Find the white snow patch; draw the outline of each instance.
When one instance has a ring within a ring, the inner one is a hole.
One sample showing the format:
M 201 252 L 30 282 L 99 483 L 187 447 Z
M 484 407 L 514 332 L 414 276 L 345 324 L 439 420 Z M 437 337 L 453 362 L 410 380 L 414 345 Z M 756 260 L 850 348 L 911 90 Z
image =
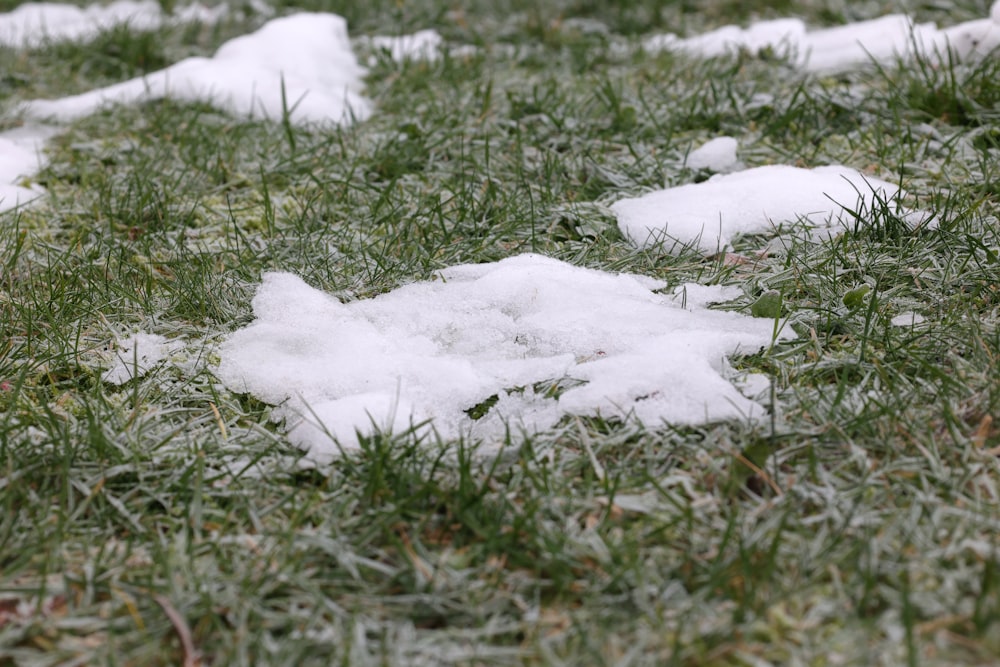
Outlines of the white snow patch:
M 734 137 L 722 136 L 711 140 L 689 153 L 685 161 L 685 166 L 696 170 L 705 169 L 717 172 L 725 172 L 733 169 L 738 163 L 737 156 L 738 142 Z
M 688 285 L 687 310 L 678 298 L 655 293 L 665 284 L 646 277 L 580 268 L 530 253 L 494 263 L 456 266 L 440 271 L 433 280 L 410 284 L 372 299 L 343 304 L 288 273 L 265 273 L 253 304 L 256 321 L 232 334 L 222 345 L 218 377 L 233 391 L 245 392 L 278 407 L 276 417 L 286 419 L 290 439 L 319 459 L 339 454 L 340 447 L 358 447 L 357 433 L 406 430 L 425 422 L 444 438 L 464 436 L 502 442 L 506 426 L 531 432 L 553 427 L 565 415 L 633 416 L 650 425 L 754 418 L 764 411 L 725 379 L 731 372 L 725 357 L 739 351 L 753 352 L 772 342 L 773 322 L 704 308 L 695 303 L 730 299 L 734 292 Z M 465 412 L 493 398 L 497 403 L 477 421 Z M 564 391 L 553 399 L 548 390 L 558 383 Z
M 949 53 L 960 59 L 981 58 L 1000 46 L 1000 5 L 994 4 L 990 18 L 966 22 L 940 29 L 933 23 L 916 23 L 907 15 L 893 14 L 874 19 L 831 28 L 811 30 L 799 19 L 781 19 L 757 22 L 744 29 L 735 25 L 727 25 L 703 34 L 685 38 L 672 34 L 655 35 L 644 40 L 643 48 L 651 53 L 668 50 L 700 57 L 716 57 L 741 51 L 757 54 L 766 48 L 807 70 L 820 73 L 842 71 L 867 65 L 873 62 L 886 63 L 919 55 L 931 58 L 947 59 Z
M 691 310 L 703 308 L 711 304 L 722 303 L 734 300 L 742 296 L 743 292 L 739 287 L 731 286 L 708 286 L 692 283 L 688 283 L 678 287 L 673 291 L 672 300 L 686 309 Z
M 366 393 L 310 404 L 299 420 L 287 433 L 291 443 L 307 451 L 316 448 L 323 450 L 323 454 L 332 453 L 331 446 L 335 448 L 337 442 L 346 451 L 360 448 L 359 436 L 369 437 L 378 432 L 400 434 L 412 428 L 417 429 L 422 425 L 417 408 L 408 402 L 391 395 L 382 393 Z
M 732 382 L 743 395 L 753 400 L 762 400 L 767 397 L 771 388 L 772 378 L 762 373 L 738 373 L 731 378 Z
M 40 126 L 26 126 L 0 133 L 0 213 L 30 203 L 45 193 L 41 187 L 30 183 L 31 177 L 44 166 L 45 160 L 42 152 L 45 140 L 55 133 L 55 128 Z
M 410 60 L 435 61 L 440 58 L 443 45 L 443 39 L 437 31 L 432 29 L 426 29 L 412 34 L 397 36 L 376 36 L 358 39 L 362 43 L 366 43 L 373 50 L 386 52 L 394 62 L 401 63 Z
M 228 11 L 228 5 L 221 4 L 211 8 L 195 3 L 178 7 L 171 16 L 164 16 L 160 4 L 152 0 L 137 1 L 129 0 L 119 0 L 108 5 L 93 5 L 83 8 L 67 4 L 44 2 L 23 4 L 8 13 L 0 14 L 0 45 L 15 48 L 30 48 L 57 41 L 82 41 L 93 38 L 102 31 L 121 25 L 128 25 L 129 29 L 139 31 L 150 31 L 169 23 L 198 22 L 213 24 L 224 18 Z
M 115 364 L 102 374 L 102 380 L 112 384 L 121 385 L 135 378 L 143 376 L 152 368 L 183 346 L 183 342 L 179 340 L 169 340 L 160 335 L 139 332 L 123 340 L 117 341 L 117 348 L 114 352 Z
M 26 103 L 25 112 L 31 116 L 66 121 L 88 115 L 108 104 L 133 104 L 167 97 L 184 101 L 209 103 L 236 115 L 281 119 L 286 108 L 292 122 L 297 124 L 328 123 L 342 124 L 367 118 L 371 112 L 371 103 L 362 96 L 364 68 L 359 65 L 351 49 L 345 19 L 333 14 L 301 13 L 268 22 L 256 32 L 225 42 L 211 59 L 197 57 L 185 59 L 166 69 L 138 78 L 78 95 L 54 100 L 38 100 Z
M 647 38 L 643 43 L 643 48 L 651 53 L 667 50 L 680 52 L 699 57 L 717 57 L 745 50 L 755 54 L 765 48 L 770 48 L 784 55 L 793 55 L 801 45 L 806 33 L 806 26 L 800 19 L 788 18 L 753 23 L 746 29 L 733 25 L 723 26 L 709 32 L 687 38 L 681 38 L 673 34 L 660 34 Z
M 922 315 L 918 313 L 909 311 L 898 314 L 892 318 L 889 323 L 893 326 L 902 327 L 911 327 L 922 323 L 926 321 L 926 318 Z
M 644 248 L 657 246 L 669 252 L 680 246 L 693 246 L 709 254 L 725 249 L 735 235 L 769 232 L 782 223 L 804 222 L 815 226 L 853 220 L 846 210 L 871 209 L 875 200 L 894 201 L 903 194 L 898 186 L 842 166 L 828 166 L 806 169 L 782 165 L 770 165 L 724 175 L 716 175 L 702 183 L 684 185 L 652 192 L 640 197 L 623 199 L 611 205 L 623 234 L 634 244 Z
M 22 147 L 7 138 L 0 137 L 0 211 L 6 211 L 25 204 L 40 196 L 44 192 L 17 184 L 22 178 L 32 176 L 40 167 L 40 160 L 37 152 Z

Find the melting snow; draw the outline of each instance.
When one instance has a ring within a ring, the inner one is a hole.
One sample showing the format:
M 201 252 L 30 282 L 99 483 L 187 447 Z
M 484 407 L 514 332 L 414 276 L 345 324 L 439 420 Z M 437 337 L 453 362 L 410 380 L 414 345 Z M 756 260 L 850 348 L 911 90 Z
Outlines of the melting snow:
M 853 220 L 847 210 L 871 209 L 876 200 L 895 201 L 903 194 L 898 186 L 842 166 L 829 166 L 807 169 L 773 164 L 725 175 L 717 175 L 702 183 L 688 184 L 649 193 L 641 197 L 624 199 L 611 205 L 621 231 L 631 242 L 640 247 L 658 247 L 670 251 L 676 246 L 694 246 L 707 254 L 723 250 L 735 235 L 770 232 L 780 223 L 801 221 L 816 225 Z
M 505 424 L 531 431 L 553 427 L 565 415 L 635 416 L 649 425 L 749 418 L 763 413 L 760 405 L 744 397 L 726 378 L 732 374 L 725 358 L 739 351 L 753 353 L 772 341 L 774 322 L 704 308 L 701 303 L 733 297 L 732 291 L 690 285 L 673 297 L 655 293 L 665 284 L 651 278 L 575 267 L 553 259 L 527 254 L 488 264 L 455 266 L 441 271 L 431 280 L 407 285 L 372 299 L 344 304 L 287 273 L 266 273 L 253 303 L 255 322 L 231 335 L 222 347 L 218 376 L 231 390 L 249 393 L 279 408 L 275 416 L 287 419 L 290 439 L 319 459 L 339 452 L 331 436 L 345 448 L 358 447 L 357 433 L 370 434 L 377 428 L 398 432 L 428 422 L 440 436 L 502 439 Z M 466 412 L 492 399 L 497 402 L 478 421 Z M 558 384 L 558 399 L 548 392 Z
M 84 8 L 58 3 L 26 3 L 8 13 L 0 14 L 0 45 L 15 48 L 27 48 L 36 47 L 52 41 L 81 41 L 93 38 L 102 31 L 126 24 L 133 30 L 153 30 L 169 22 L 192 22 L 197 21 L 208 24 L 216 23 L 228 13 L 228 7 L 224 5 L 208 8 L 198 4 L 192 4 L 177 8 L 171 17 L 164 17 L 160 4 L 152 0 L 138 2 L 131 0 L 119 0 L 106 6 L 94 5 Z
M 715 57 L 744 50 L 755 54 L 766 49 L 790 58 L 797 65 L 814 72 L 832 72 L 864 66 L 874 61 L 883 63 L 920 54 L 930 57 L 944 57 L 949 51 L 960 59 L 981 58 L 1000 46 L 1000 3 L 994 3 L 990 17 L 940 29 L 933 23 L 917 24 L 907 15 L 895 14 L 827 29 L 809 30 L 802 20 L 791 18 L 757 22 L 746 28 L 731 25 L 685 39 L 672 34 L 656 35 L 646 39 L 642 45 L 649 52 L 668 50 L 686 53 L 700 57 Z
M 186 101 L 210 103 L 236 115 L 265 117 L 274 120 L 281 119 L 286 108 L 293 123 L 346 123 L 367 118 L 371 111 L 370 102 L 362 96 L 364 68 L 359 65 L 351 49 L 345 19 L 333 14 L 301 13 L 291 16 L 272 20 L 254 33 L 236 38 L 223 44 L 212 58 L 187 58 L 168 68 L 149 75 L 79 95 L 53 100 L 38 100 L 26 103 L 25 112 L 31 116 L 67 121 L 90 114 L 107 104 L 118 103 L 132 104 L 166 97 Z

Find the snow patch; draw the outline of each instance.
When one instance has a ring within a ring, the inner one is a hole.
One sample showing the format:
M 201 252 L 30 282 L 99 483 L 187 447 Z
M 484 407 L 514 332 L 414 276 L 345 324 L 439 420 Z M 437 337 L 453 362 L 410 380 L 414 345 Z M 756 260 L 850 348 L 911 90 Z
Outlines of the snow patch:
M 0 14 L 0 46 L 15 48 L 31 48 L 58 41 L 84 41 L 93 38 L 103 31 L 122 25 L 128 25 L 129 29 L 137 31 L 152 31 L 168 23 L 200 22 L 207 24 L 217 23 L 228 14 L 228 5 L 221 4 L 211 8 L 195 3 L 177 8 L 171 16 L 165 16 L 159 3 L 149 0 L 139 2 L 132 0 L 119 0 L 108 5 L 93 5 L 83 8 L 67 4 L 43 2 L 23 4 L 8 13 Z
M 111 384 L 120 385 L 144 375 L 151 369 L 183 346 L 183 342 L 179 340 L 169 340 L 160 335 L 139 332 L 123 340 L 117 341 L 117 348 L 114 352 L 115 364 L 102 374 L 102 380 Z
M 109 104 L 134 104 L 162 98 L 209 103 L 236 115 L 281 119 L 286 109 L 291 122 L 298 124 L 343 124 L 367 118 L 371 112 L 371 103 L 362 96 L 364 68 L 359 65 L 351 49 L 345 19 L 333 14 L 302 13 L 270 21 L 254 33 L 233 39 L 222 45 L 213 58 L 189 58 L 152 74 L 82 94 L 54 100 L 35 100 L 25 104 L 25 112 L 30 116 L 68 121 L 90 114 Z
M 401 63 L 410 60 L 435 61 L 440 58 L 443 45 L 443 39 L 437 31 L 432 29 L 426 29 L 412 34 L 397 36 L 376 36 L 358 39 L 358 41 L 365 44 L 375 51 L 384 51 L 394 62 Z
M 621 231 L 632 243 L 642 248 L 657 247 L 669 251 L 691 245 L 708 254 L 724 250 L 735 235 L 769 232 L 782 223 L 804 222 L 814 226 L 854 220 L 848 210 L 871 209 L 876 200 L 895 203 L 903 194 L 898 186 L 842 166 L 828 166 L 806 169 L 782 165 L 770 165 L 724 175 L 716 175 L 702 183 L 688 184 L 649 193 L 640 197 L 623 199 L 611 205 Z
M 907 15 L 893 14 L 874 19 L 823 29 L 809 30 L 801 20 L 789 18 L 757 22 L 745 28 L 730 24 L 699 35 L 683 38 L 673 34 L 661 34 L 646 38 L 642 47 L 651 53 L 667 50 L 699 57 L 717 57 L 744 51 L 755 54 L 768 50 L 809 71 L 821 73 L 843 71 L 876 63 L 890 63 L 897 59 L 909 59 L 918 55 L 946 60 L 949 53 L 962 60 L 985 57 L 1000 45 L 1000 5 L 993 4 L 990 18 L 971 21 L 940 29 L 933 23 L 916 23 Z
M 738 163 L 737 155 L 738 143 L 736 139 L 728 136 L 723 136 L 712 139 L 688 154 L 685 164 L 688 168 L 698 170 L 704 169 L 716 172 L 723 172 L 732 170 Z
M 667 50 L 685 53 L 692 56 L 708 58 L 733 54 L 743 50 L 756 53 L 766 48 L 772 49 L 784 56 L 793 55 L 800 46 L 806 35 L 806 26 L 800 19 L 787 18 L 753 23 L 747 28 L 729 25 L 698 35 L 687 38 L 681 38 L 673 34 L 660 34 L 647 38 L 643 43 L 643 49 L 653 53 Z
M 917 312 L 908 311 L 899 314 L 891 318 L 890 323 L 892 326 L 901 327 L 911 327 L 925 322 L 926 318 Z
M 55 133 L 55 128 L 40 126 L 26 126 L 0 133 L 0 212 L 9 210 L 28 204 L 46 193 L 41 187 L 30 183 L 30 178 L 43 167 L 45 162 L 43 151 L 45 140 Z
M 774 323 L 729 312 L 706 310 L 700 303 L 732 299 L 734 291 L 687 285 L 686 309 L 678 297 L 659 294 L 665 283 L 645 277 L 582 268 L 530 253 L 493 263 L 455 266 L 438 272 L 432 280 L 410 284 L 372 299 L 342 303 L 287 273 L 266 273 L 252 304 L 256 319 L 223 342 L 217 374 L 226 386 L 279 407 L 274 416 L 286 419 L 290 440 L 320 459 L 358 445 L 358 437 L 380 430 L 397 432 L 423 425 L 446 439 L 465 436 L 502 443 L 506 427 L 531 432 L 554 427 L 566 414 L 637 418 L 650 425 L 753 418 L 764 413 L 762 406 L 746 398 L 726 379 L 731 373 L 725 357 L 738 352 L 753 352 L 771 343 Z

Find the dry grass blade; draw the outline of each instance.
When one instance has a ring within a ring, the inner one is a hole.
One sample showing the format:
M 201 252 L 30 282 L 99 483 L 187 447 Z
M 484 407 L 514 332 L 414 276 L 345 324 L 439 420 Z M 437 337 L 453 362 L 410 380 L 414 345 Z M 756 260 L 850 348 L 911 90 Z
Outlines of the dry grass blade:
M 171 623 L 181 643 L 183 654 L 183 667 L 202 667 L 201 653 L 196 649 L 190 629 L 185 619 L 168 598 L 161 595 L 156 595 L 152 598 L 161 607 Z

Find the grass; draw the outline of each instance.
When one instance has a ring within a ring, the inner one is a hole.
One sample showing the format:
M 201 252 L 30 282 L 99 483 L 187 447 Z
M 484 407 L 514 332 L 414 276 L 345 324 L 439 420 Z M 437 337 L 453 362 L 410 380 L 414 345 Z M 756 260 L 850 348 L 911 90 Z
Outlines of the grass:
M 537 665 L 996 664 L 1000 661 L 1000 500 L 998 454 L 1000 247 L 997 226 L 996 64 L 888 67 L 825 78 L 805 77 L 783 63 L 743 56 L 705 62 L 620 48 L 652 29 L 704 29 L 746 16 L 783 16 L 790 6 L 701 2 L 470 3 L 464 11 L 423 0 L 410 3 L 314 3 L 308 7 L 347 13 L 354 35 L 437 26 L 450 40 L 480 45 L 477 55 L 431 63 L 375 63 L 367 84 L 379 110 L 370 122 L 341 130 L 310 130 L 232 118 L 204 106 L 160 102 L 83 118 L 50 143 L 44 204 L 0 218 L 0 665 L 113 664 L 251 664 Z M 417 442 L 405 435 L 368 439 L 362 452 L 322 468 L 303 467 L 264 403 L 225 390 L 212 375 L 218 342 L 250 319 L 249 301 L 262 271 L 288 270 L 345 299 L 370 297 L 454 263 L 487 261 L 532 250 L 586 266 L 653 275 L 671 283 L 739 284 L 746 297 L 729 306 L 748 312 L 761 294 L 774 289 L 797 338 L 733 362 L 773 377 L 773 418 L 767 423 L 677 428 L 579 418 L 552 432 L 512 438 L 499 456 L 478 456 L 473 442 Z M 906 186 L 912 203 L 934 214 L 938 228 L 910 232 L 888 206 L 860 212 L 856 228 L 817 242 L 791 227 L 774 239 L 744 238 L 734 250 L 744 264 L 687 252 L 663 258 L 628 245 L 601 203 L 702 177 L 675 166 L 691 148 L 720 133 L 736 136 L 747 165 L 845 163 Z M 24 53 L 0 49 L 2 126 L 16 126 L 16 100 L 76 92 L 212 49 L 263 20 L 237 17 L 215 29 L 171 27 L 143 37 L 113 29 L 89 45 L 52 45 Z M 141 379 L 116 387 L 100 381 L 116 337 L 138 329 L 185 341 L 184 348 Z M 816 24 L 878 15 L 884 3 L 810 3 L 793 7 Z M 890 318 L 914 310 L 927 318 L 921 325 L 893 326 Z M 608 33 L 583 31 L 566 18 L 600 19 Z M 981 17 L 984 3 L 959 2 L 954 17 Z M 918 17 L 948 23 L 953 18 L 921 6 Z

